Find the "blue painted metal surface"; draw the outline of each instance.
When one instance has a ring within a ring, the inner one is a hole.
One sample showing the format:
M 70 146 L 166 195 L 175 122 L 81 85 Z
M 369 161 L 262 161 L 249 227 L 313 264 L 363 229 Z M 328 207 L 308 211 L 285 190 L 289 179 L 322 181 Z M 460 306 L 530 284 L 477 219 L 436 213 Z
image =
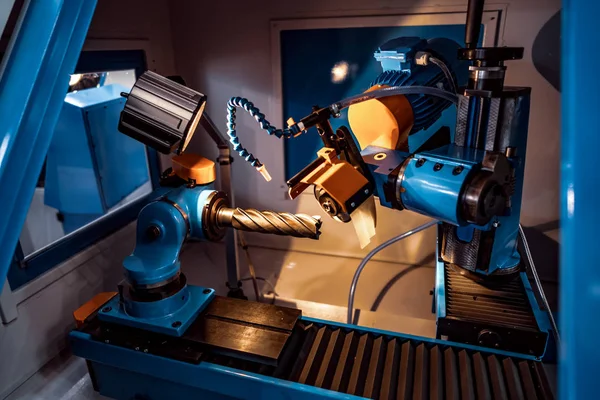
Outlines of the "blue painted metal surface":
M 119 94 L 127 89 L 120 85 L 115 84 L 67 94 L 47 155 L 46 168 L 45 203 L 57 209 L 65 215 L 64 227 L 65 233 L 69 233 L 104 214 L 139 187 L 150 179 L 146 157 L 146 150 L 144 145 L 120 133 L 117 128 L 120 113 L 124 105 L 124 100 Z
M 5 188 L 0 199 L 0 209 L 12 218 L 4 218 L 0 224 L 0 280 L 6 276 L 29 205 L 28 199 L 32 198 L 36 182 L 43 164 L 68 85 L 69 74 L 73 72 L 87 32 L 95 6 L 96 0 L 42 0 L 29 2 L 14 31 L 9 48 L 3 61 L 0 82 L 0 119 L 2 126 L 0 132 L 0 187 Z
M 125 274 L 129 280 L 139 285 L 151 285 L 165 281 L 177 274 L 180 268 L 179 254 L 184 241 L 188 235 L 197 239 L 204 239 L 204 233 L 202 217 L 203 208 L 207 198 L 214 192 L 209 186 L 197 186 L 193 188 L 183 187 L 170 191 L 165 197 L 167 201 L 158 201 L 147 205 L 138 216 L 136 240 L 136 247 L 133 253 L 124 260 Z M 157 227 L 160 234 L 156 237 L 147 235 L 150 227 Z M 176 208 L 173 204 L 178 204 Z
M 163 201 L 158 201 L 149 204 L 143 208 L 138 217 L 136 236 L 136 246 L 134 252 L 124 260 L 123 264 L 127 279 L 139 285 L 151 285 L 168 280 L 179 272 L 180 267 L 179 254 L 184 241 L 188 233 L 187 223 L 181 212 L 170 203 Z M 158 237 L 150 236 L 147 230 L 154 226 L 160 231 Z
M 95 169 L 88 136 L 86 132 L 86 124 L 81 110 L 67 102 L 64 103 L 48 151 L 46 161 L 46 173 L 44 195 L 44 204 L 54 208 L 65 214 L 83 214 L 93 219 L 101 215 L 106 211 L 103 205 Z
M 88 128 L 88 133 L 92 147 L 104 204 L 107 209 L 111 209 L 126 197 L 150 179 L 145 146 L 141 143 L 119 132 L 117 128 L 120 114 L 124 106 L 125 99 L 119 94 L 128 90 L 120 85 L 114 84 L 98 88 L 85 90 L 68 97 L 67 102 L 75 98 L 78 93 L 77 100 L 81 103 L 83 96 L 87 96 L 92 103 L 85 106 L 79 105 L 85 112 L 85 118 Z M 105 102 L 99 99 L 101 93 L 108 98 Z
M 439 158 L 432 155 L 417 154 L 407 162 L 402 183 L 403 190 L 401 194 L 402 204 L 408 209 L 454 225 L 464 225 L 465 223 L 460 216 L 459 206 L 462 202 L 462 191 L 472 166 L 458 159 L 450 161 Z M 462 171 L 457 174 L 453 173 L 456 167 L 463 167 Z
M 199 314 L 210 302 L 214 296 L 214 290 L 196 286 L 187 285 L 177 293 L 167 298 L 158 301 L 144 302 L 137 302 L 126 299 L 121 307 L 119 296 L 114 296 L 97 315 L 100 320 L 178 337 L 182 335 Z
M 600 214 L 598 210 L 598 200 L 600 192 L 600 183 L 596 167 L 600 138 L 598 131 L 600 124 L 600 103 L 598 77 L 598 53 L 588 50 L 600 48 L 597 19 L 600 14 L 600 2 L 567 0 L 563 2 L 562 21 L 562 147 L 561 184 L 561 231 L 560 306 L 561 318 L 560 325 L 562 344 L 559 368 L 559 390 L 561 399 L 590 399 L 598 397 L 598 363 L 600 359 L 600 347 L 598 343 L 600 299 L 600 269 L 598 265 L 597 237 L 600 224 Z M 584 63 L 577 59 L 582 54 L 589 54 L 591 58 Z
M 178 205 L 188 217 L 188 221 L 190 226 L 189 236 L 195 239 L 202 240 L 206 239 L 203 224 L 202 213 L 207 200 L 214 192 L 212 183 L 207 185 L 197 186 L 193 188 L 182 187 L 176 190 L 171 191 L 167 195 L 168 200 Z
M 435 300 L 436 319 L 442 318 L 446 318 L 446 302 L 445 279 L 445 262 L 441 259 L 440 250 L 440 243 L 437 243 L 436 248 L 436 263 L 435 286 L 435 295 L 434 302 Z M 437 236 L 437 241 L 441 240 L 439 233 Z

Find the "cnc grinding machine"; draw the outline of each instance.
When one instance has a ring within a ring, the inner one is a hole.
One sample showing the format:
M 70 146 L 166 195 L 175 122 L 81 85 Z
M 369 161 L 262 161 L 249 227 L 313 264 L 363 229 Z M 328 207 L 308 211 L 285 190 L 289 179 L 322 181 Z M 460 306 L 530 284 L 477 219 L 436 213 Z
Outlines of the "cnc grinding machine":
M 149 71 L 142 75 L 129 94 L 119 122 L 120 131 L 165 153 L 174 152 L 173 169 L 163 175 L 164 196 L 144 208 L 138 216 L 135 251 L 124 260 L 126 283 L 115 293 L 100 295 L 75 312 L 78 327 L 69 334 L 72 352 L 86 359 L 95 389 L 105 396 L 124 399 L 209 398 L 472 398 L 554 398 L 541 364 L 553 329 L 547 314 L 539 307 L 517 247 L 529 116 L 530 87 L 504 87 L 505 61 L 522 59 L 523 48 L 503 47 L 477 48 L 484 2 L 469 1 L 464 48 L 450 39 L 401 37 L 382 44 L 374 55 L 383 69 L 365 92 L 323 108 L 314 107 L 310 114 L 280 130 L 271 125 L 257 107 L 245 98 L 233 97 L 228 103 L 228 133 L 233 149 L 269 181 L 267 168 L 239 142 L 235 121 L 238 108 L 250 114 L 269 135 L 290 140 L 314 127 L 324 143 L 314 161 L 287 182 L 292 200 L 310 187 L 324 212 L 337 222 L 304 215 L 230 207 L 227 193 L 214 190 L 215 163 L 184 151 L 202 119 L 206 96 Z M 299 310 L 215 295 L 212 289 L 190 285 L 180 270 L 179 253 L 186 239 L 221 240 L 229 229 L 318 239 L 321 223 L 353 223 L 364 247 L 375 233 L 375 198 L 385 207 L 416 212 L 437 220 L 437 270 L 434 294 L 438 339 L 422 338 L 328 321 L 305 317 Z M 411 148 L 407 137 L 430 127 L 447 107 L 457 107 L 456 126 L 437 129 L 419 148 Z M 329 121 L 348 107 L 349 126 L 333 130 Z

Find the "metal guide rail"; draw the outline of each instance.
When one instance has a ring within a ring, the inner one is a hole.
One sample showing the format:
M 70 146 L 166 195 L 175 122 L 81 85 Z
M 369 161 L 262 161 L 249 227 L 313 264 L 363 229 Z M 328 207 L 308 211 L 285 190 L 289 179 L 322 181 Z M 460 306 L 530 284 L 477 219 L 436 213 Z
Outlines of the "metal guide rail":
M 507 281 L 479 283 L 462 275 L 447 264 L 444 268 L 445 298 L 445 316 L 438 319 L 437 337 L 446 336 L 447 340 L 533 355 L 539 357 L 544 355 L 548 338 L 548 331 L 539 326 L 544 320 L 542 313 L 536 317 L 533 307 L 537 305 L 527 292 L 532 292 L 525 274 L 521 273 L 514 279 Z

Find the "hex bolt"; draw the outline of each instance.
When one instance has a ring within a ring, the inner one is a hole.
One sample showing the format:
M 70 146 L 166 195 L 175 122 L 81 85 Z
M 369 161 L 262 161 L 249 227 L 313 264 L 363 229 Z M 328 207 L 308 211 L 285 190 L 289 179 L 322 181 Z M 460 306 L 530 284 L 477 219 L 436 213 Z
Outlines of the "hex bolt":
M 439 163 L 436 163 L 433 168 L 436 172 L 441 170 L 443 168 L 443 164 Z
M 416 163 L 416 167 L 422 167 L 426 161 L 427 160 L 423 158 L 419 158 L 421 159 L 418 159 Z

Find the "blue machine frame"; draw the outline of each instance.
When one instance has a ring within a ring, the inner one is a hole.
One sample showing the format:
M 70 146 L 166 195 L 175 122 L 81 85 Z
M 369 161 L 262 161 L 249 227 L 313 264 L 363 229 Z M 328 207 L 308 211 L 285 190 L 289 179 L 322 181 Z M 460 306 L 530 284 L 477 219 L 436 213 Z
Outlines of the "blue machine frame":
M 562 15 L 562 99 L 561 233 L 560 302 L 562 344 L 559 368 L 559 398 L 564 399 L 585 399 L 598 397 L 598 363 L 600 359 L 600 349 L 598 342 L 600 299 L 600 270 L 598 266 L 597 238 L 599 225 L 598 198 L 600 191 L 600 183 L 594 163 L 597 159 L 600 146 L 600 136 L 597 131 L 600 124 L 600 105 L 598 75 L 598 54 L 588 50 L 600 48 L 600 36 L 597 30 L 597 19 L 600 14 L 600 1 L 564 0 Z M 591 58 L 584 62 L 577 58 L 582 54 L 590 54 Z
M 0 276 L 5 276 L 13 258 L 14 252 L 30 203 L 23 200 L 32 198 L 37 180 L 54 130 L 69 82 L 69 75 L 75 68 L 96 4 L 96 0 L 64 0 L 60 1 L 34 1 L 26 3 L 26 9 L 21 14 L 10 43 L 8 52 L 3 61 L 0 82 L 0 118 L 4 128 L 0 133 L 0 187 L 5 188 L 0 199 L 0 208 L 5 215 L 10 215 L 12 219 L 5 218 L 0 226 Z

